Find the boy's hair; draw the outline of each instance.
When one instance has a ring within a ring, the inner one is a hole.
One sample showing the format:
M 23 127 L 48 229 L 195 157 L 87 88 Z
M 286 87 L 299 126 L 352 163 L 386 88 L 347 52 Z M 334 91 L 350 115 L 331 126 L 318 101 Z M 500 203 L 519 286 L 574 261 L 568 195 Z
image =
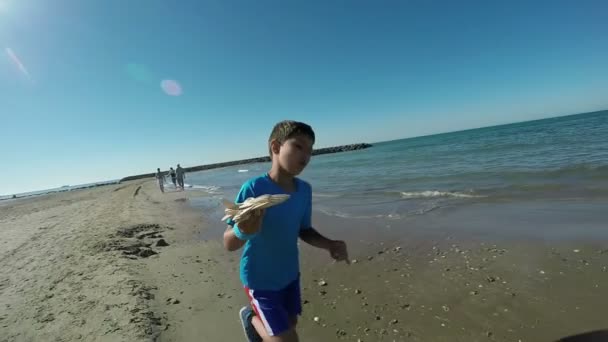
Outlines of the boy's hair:
M 295 121 L 291 120 L 285 120 L 278 123 L 274 126 L 272 131 L 268 140 L 268 146 L 270 158 L 272 159 L 271 141 L 276 140 L 281 144 L 282 144 L 287 140 L 297 135 L 304 135 L 310 138 L 314 144 L 315 140 L 315 134 L 311 126 L 302 122 Z

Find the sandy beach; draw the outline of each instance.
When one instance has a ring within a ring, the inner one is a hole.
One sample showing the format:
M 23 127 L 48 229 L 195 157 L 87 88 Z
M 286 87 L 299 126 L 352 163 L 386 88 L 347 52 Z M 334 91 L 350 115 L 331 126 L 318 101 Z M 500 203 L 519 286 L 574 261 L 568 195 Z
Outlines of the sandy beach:
M 152 180 L 146 179 L 96 188 L 0 202 L 0 231 L 3 237 L 0 250 L 0 341 L 244 341 L 236 312 L 246 301 L 237 274 L 239 254 L 223 251 L 219 239 L 224 227 L 188 205 L 190 197 L 206 195 L 193 191 L 160 193 Z M 489 208 L 485 219 L 474 211 L 456 210 L 433 213 L 407 222 L 407 231 L 389 225 L 371 230 L 373 222 L 359 221 L 351 228 L 348 220 L 315 214 L 314 225 L 331 237 L 346 238 L 354 262 L 350 265 L 332 263 L 324 253 L 302 245 L 302 278 L 304 309 L 299 325 L 301 341 L 554 341 L 569 335 L 608 327 L 605 304 L 608 300 L 608 240 L 590 237 L 550 239 L 539 237 L 517 238 L 488 233 L 480 227 L 501 223 L 487 220 L 497 216 Z M 584 231 L 604 230 L 602 215 L 587 221 Z M 450 230 L 456 219 L 468 229 Z M 350 227 L 348 234 L 342 229 L 324 227 Z M 607 204 L 599 202 L 598 211 Z

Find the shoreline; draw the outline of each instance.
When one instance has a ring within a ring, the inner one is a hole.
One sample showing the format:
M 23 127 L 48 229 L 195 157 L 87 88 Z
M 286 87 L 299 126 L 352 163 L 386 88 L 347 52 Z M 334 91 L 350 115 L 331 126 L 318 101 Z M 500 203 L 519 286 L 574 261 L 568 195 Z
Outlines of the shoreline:
M 105 341 L 243 341 L 237 313 L 246 300 L 238 278 L 239 252 L 230 253 L 223 249 L 220 238 L 226 225 L 211 220 L 204 211 L 189 206 L 189 198 L 207 195 L 193 191 L 160 193 L 153 181 L 146 180 L 25 199 L 0 207 L 0 229 L 4 237 L 0 259 L 0 327 L 4 333 L 0 341 L 48 339 Z M 472 230 L 450 231 L 457 223 L 464 228 L 497 224 L 482 217 L 477 223 L 468 219 L 469 215 L 482 213 L 477 208 L 461 211 L 457 207 L 387 227 L 370 225 L 373 221 L 357 221 L 314 214 L 313 221 L 322 233 L 347 240 L 352 264 L 332 263 L 326 253 L 301 243 L 302 286 L 304 306 L 298 329 L 302 338 L 315 341 L 515 341 L 552 341 L 577 333 L 606 328 L 603 304 L 608 298 L 608 241 L 601 239 L 571 240 L 507 239 L 499 235 L 479 236 Z M 162 238 L 169 246 L 157 246 Z M 490 210 L 485 217 L 494 217 Z
M 69 192 L 74 191 L 87 189 L 105 186 L 118 184 L 119 182 L 117 179 L 112 181 L 106 181 L 94 183 L 84 184 L 72 186 L 65 186 L 57 188 L 41 190 L 15 194 L 8 195 L 4 195 L 0 196 L 0 204 L 2 204 L 2 201 L 8 201 L 15 200 L 32 197 L 37 197 L 57 193 Z
M 269 162 L 271 157 L 265 156 L 263 157 L 258 157 L 246 159 L 224 162 L 189 167 L 183 168 L 187 172 L 195 172 L 205 170 L 221 168 L 230 166 L 247 164 Z M 313 150 L 312 154 L 313 156 L 317 155 L 337 153 L 354 151 L 373 147 L 373 145 L 366 143 L 358 143 L 354 144 L 344 145 L 317 149 Z M 154 177 L 155 173 L 149 173 L 147 174 L 135 175 L 122 178 L 119 183 L 132 180 Z
M 143 174 L 124 177 L 118 180 L 107 181 L 71 186 L 65 186 L 57 188 L 34 191 L 19 194 L 1 195 L 0 201 L 14 200 L 22 198 L 35 197 L 49 194 L 73 191 L 78 190 L 92 188 L 109 185 L 119 184 L 130 181 L 155 177 L 154 173 Z M 194 172 L 231 166 L 245 164 L 266 162 L 270 161 L 270 157 L 258 157 L 232 161 L 209 164 L 202 165 L 184 168 L 185 172 Z M 373 147 L 373 145 L 366 143 L 358 143 L 317 149 L 313 150 L 313 155 L 318 155 L 354 151 Z

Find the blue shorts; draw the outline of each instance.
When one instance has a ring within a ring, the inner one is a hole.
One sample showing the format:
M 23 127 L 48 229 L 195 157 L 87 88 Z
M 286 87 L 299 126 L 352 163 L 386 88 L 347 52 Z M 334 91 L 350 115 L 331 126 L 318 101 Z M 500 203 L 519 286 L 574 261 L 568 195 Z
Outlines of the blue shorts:
M 302 313 L 301 294 L 299 277 L 282 289 L 277 291 L 248 289 L 246 286 L 244 288 L 255 314 L 259 317 L 270 336 L 274 336 L 279 335 L 290 329 L 292 320 Z

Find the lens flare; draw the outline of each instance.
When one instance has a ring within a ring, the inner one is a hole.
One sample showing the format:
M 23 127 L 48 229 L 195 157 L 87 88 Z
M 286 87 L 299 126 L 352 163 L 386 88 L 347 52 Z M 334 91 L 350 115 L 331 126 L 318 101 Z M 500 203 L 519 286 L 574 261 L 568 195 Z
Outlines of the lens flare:
M 11 48 L 6 48 L 5 50 L 9 58 L 14 64 L 17 68 L 26 78 L 31 79 L 30 75 L 26 67 L 25 66 Z
M 172 96 L 180 96 L 182 93 L 182 88 L 180 84 L 177 81 L 173 80 L 162 80 L 160 86 L 161 84 L 161 88 L 167 95 Z

